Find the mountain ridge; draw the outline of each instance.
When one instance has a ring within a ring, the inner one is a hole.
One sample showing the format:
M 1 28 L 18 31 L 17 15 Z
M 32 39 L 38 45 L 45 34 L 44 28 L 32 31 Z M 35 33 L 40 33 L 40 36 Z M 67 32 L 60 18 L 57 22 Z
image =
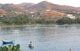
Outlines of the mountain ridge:
M 58 17 L 56 16 L 60 15 L 60 13 L 65 15 L 66 14 L 80 14 L 80 8 L 69 6 L 61 5 L 55 4 L 47 1 L 43 1 L 36 4 L 32 3 L 28 3 L 14 4 L 0 4 L 0 9 L 2 9 L 2 12 L 1 13 L 5 14 L 5 12 L 8 16 L 21 15 L 23 14 L 28 15 L 26 16 L 34 14 L 32 15 L 38 15 L 36 16 L 34 17 L 38 17 L 42 16 L 42 18 L 44 13 L 45 16 L 49 17 L 49 16 L 53 17 L 51 16 L 55 17 L 53 16 Z M 31 16 L 29 16 L 29 17 L 33 17 Z M 41 14 L 42 12 L 43 14 Z M 54 11 L 53 12 L 53 10 L 54 10 Z M 55 13 L 55 14 L 54 15 L 54 13 Z M 57 15 L 57 13 L 58 13 L 58 14 Z

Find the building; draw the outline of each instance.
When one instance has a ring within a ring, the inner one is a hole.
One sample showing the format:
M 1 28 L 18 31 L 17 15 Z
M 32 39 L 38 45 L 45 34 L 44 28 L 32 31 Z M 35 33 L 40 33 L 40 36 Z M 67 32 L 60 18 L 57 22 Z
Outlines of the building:
M 73 19 L 77 18 L 75 16 L 71 14 L 67 14 L 67 18 L 68 17 L 72 19 Z

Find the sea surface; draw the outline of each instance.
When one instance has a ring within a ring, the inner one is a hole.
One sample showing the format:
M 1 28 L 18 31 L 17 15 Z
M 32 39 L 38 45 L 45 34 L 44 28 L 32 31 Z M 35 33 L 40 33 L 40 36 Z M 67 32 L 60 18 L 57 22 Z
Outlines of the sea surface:
M 24 26 L 20 27 L 0 27 L 0 45 L 2 45 L 2 40 L 6 40 L 5 39 L 9 40 L 13 40 L 15 44 L 20 44 L 21 46 L 21 51 L 69 51 L 70 48 L 72 51 L 80 51 L 80 25 L 65 25 L 67 26 L 61 25 L 56 25 L 54 26 L 26 26 L 22 27 Z M 30 41 L 32 41 L 34 45 L 34 49 L 32 49 L 28 48 L 28 45 Z

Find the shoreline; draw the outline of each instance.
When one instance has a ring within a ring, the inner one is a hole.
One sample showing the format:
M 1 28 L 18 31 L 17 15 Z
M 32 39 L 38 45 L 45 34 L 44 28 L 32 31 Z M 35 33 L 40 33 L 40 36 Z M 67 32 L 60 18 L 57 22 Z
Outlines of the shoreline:
M 28 26 L 26 27 L 30 26 L 28 27 L 40 26 L 76 26 L 74 25 L 79 26 L 80 24 L 66 24 L 62 25 L 54 24 L 29 24 L 17 25 L 7 25 L 4 24 L 0 25 L 0 27 L 23 27 Z
M 29 27 L 36 26 L 55 26 L 57 24 L 29 24 L 17 25 L 6 25 L 2 24 L 4 25 L 0 25 L 0 27 L 20 27 L 24 26 L 22 27 L 27 26 L 31 26 Z

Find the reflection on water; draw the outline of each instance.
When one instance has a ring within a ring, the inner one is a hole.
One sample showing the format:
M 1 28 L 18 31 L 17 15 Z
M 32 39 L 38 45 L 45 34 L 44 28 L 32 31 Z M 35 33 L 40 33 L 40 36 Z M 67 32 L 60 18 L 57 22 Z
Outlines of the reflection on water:
M 21 46 L 21 50 L 24 51 L 69 51 L 69 47 L 70 49 L 71 47 L 72 51 L 80 51 L 80 26 L 79 25 L 77 26 L 61 26 L 55 25 L 57 26 L 45 26 L 41 27 L 37 26 L 29 27 L 6 27 L 0 28 L 0 40 L 2 40 L 7 39 L 11 40 L 15 40 L 15 44 L 20 44 Z M 35 48 L 34 49 L 30 49 L 29 50 L 28 45 L 31 40 L 34 44 L 35 46 Z M 0 41 L 0 46 L 2 42 Z

